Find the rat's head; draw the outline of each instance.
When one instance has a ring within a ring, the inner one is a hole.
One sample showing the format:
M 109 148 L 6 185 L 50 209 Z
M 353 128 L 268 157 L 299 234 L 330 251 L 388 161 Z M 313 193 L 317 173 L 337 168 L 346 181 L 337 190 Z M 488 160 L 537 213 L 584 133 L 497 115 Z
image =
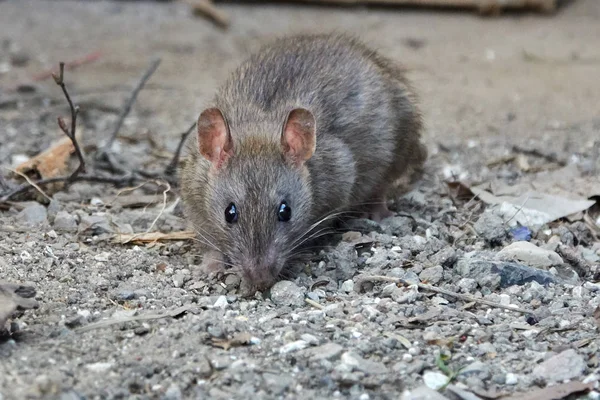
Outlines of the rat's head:
M 312 197 L 308 172 L 305 163 L 314 153 L 316 144 L 315 123 L 314 115 L 306 109 L 298 108 L 291 111 L 281 125 L 277 141 L 272 140 L 268 132 L 256 135 L 247 135 L 242 139 L 234 141 L 225 116 L 218 108 L 210 108 L 201 114 L 198 123 L 198 142 L 200 154 L 210 162 L 209 179 L 210 194 L 206 198 L 206 207 L 210 216 L 212 236 L 217 241 L 216 245 L 225 257 L 227 263 L 240 272 L 250 285 L 258 289 L 268 288 L 278 279 L 287 262 L 293 257 L 309 226 L 312 213 Z

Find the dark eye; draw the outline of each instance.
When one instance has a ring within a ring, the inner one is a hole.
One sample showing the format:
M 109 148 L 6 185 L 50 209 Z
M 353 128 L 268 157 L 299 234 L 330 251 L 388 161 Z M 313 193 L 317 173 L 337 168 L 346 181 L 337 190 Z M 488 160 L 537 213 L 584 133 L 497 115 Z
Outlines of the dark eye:
M 285 222 L 290 220 L 291 216 L 291 208 L 285 201 L 280 204 L 278 211 L 278 215 L 279 221 Z
M 230 203 L 226 209 L 225 212 L 225 219 L 227 223 L 233 223 L 237 222 L 238 218 L 238 211 L 236 206 L 234 203 Z

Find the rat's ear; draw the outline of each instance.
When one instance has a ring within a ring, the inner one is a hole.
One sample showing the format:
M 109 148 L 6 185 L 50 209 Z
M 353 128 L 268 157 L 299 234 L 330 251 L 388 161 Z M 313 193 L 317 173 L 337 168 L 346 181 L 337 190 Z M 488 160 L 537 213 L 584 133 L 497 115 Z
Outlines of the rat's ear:
M 316 122 L 314 116 L 309 110 L 302 108 L 296 108 L 290 112 L 284 125 L 281 141 L 284 153 L 287 159 L 298 165 L 299 165 L 311 158 L 316 148 Z
M 214 167 L 218 169 L 231 155 L 233 150 L 233 145 L 230 133 L 225 118 L 222 113 L 218 108 L 210 108 L 202 112 L 198 120 L 197 126 L 199 151 L 205 158 L 213 163 Z

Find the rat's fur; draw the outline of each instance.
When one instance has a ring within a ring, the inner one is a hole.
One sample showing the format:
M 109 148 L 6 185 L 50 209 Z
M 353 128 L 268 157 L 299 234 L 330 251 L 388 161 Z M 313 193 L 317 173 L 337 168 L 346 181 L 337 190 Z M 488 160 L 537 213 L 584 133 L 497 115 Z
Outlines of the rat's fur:
M 343 35 L 307 35 L 279 39 L 253 55 L 239 67 L 217 93 L 213 104 L 224 114 L 233 143 L 233 153 L 217 172 L 199 152 L 197 138 L 190 141 L 189 157 L 184 163 L 181 185 L 187 215 L 194 225 L 202 241 L 212 250 L 206 258 L 205 265 L 214 262 L 233 266 L 257 288 L 266 288 L 274 283 L 304 237 L 316 233 L 319 228 L 312 225 L 335 211 L 359 210 L 376 219 L 389 215 L 384 201 L 386 193 L 401 177 L 421 169 L 428 153 L 420 141 L 422 125 L 414 96 L 400 68 L 354 38 Z M 309 109 L 316 121 L 316 151 L 302 166 L 296 167 L 284 161 L 281 144 L 282 130 L 290 110 L 299 107 Z M 293 208 L 290 222 L 278 222 L 276 209 L 283 199 Z M 240 211 L 238 224 L 226 224 L 223 210 L 233 201 Z

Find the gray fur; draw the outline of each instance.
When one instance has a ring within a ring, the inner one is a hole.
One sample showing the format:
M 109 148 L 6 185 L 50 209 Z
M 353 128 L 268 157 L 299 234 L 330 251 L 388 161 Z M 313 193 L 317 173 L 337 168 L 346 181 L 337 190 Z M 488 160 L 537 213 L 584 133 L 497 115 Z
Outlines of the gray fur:
M 238 268 L 247 279 L 257 287 L 266 287 L 275 282 L 294 251 L 292 244 L 303 235 L 313 233 L 307 229 L 322 217 L 335 211 L 365 208 L 365 204 L 383 199 L 390 186 L 405 174 L 420 170 L 426 157 L 426 150 L 420 142 L 421 118 L 413 94 L 400 69 L 391 62 L 352 37 L 341 35 L 308 35 L 278 39 L 252 56 L 237 69 L 218 92 L 213 105 L 219 108 L 227 120 L 233 141 L 233 154 L 219 173 L 212 175 L 209 162 L 198 153 L 197 140 L 190 140 L 190 154 L 183 167 L 182 186 L 187 215 L 201 235 L 201 241 L 211 241 L 224 256 L 224 260 Z M 294 168 L 283 161 L 280 144 L 283 125 L 289 112 L 298 107 L 306 108 L 315 115 L 317 136 L 315 153 L 302 168 Z M 232 200 L 240 209 L 240 220 L 235 224 L 226 224 L 223 211 Z M 279 223 L 276 212 L 279 203 L 285 199 L 292 206 L 292 221 Z

